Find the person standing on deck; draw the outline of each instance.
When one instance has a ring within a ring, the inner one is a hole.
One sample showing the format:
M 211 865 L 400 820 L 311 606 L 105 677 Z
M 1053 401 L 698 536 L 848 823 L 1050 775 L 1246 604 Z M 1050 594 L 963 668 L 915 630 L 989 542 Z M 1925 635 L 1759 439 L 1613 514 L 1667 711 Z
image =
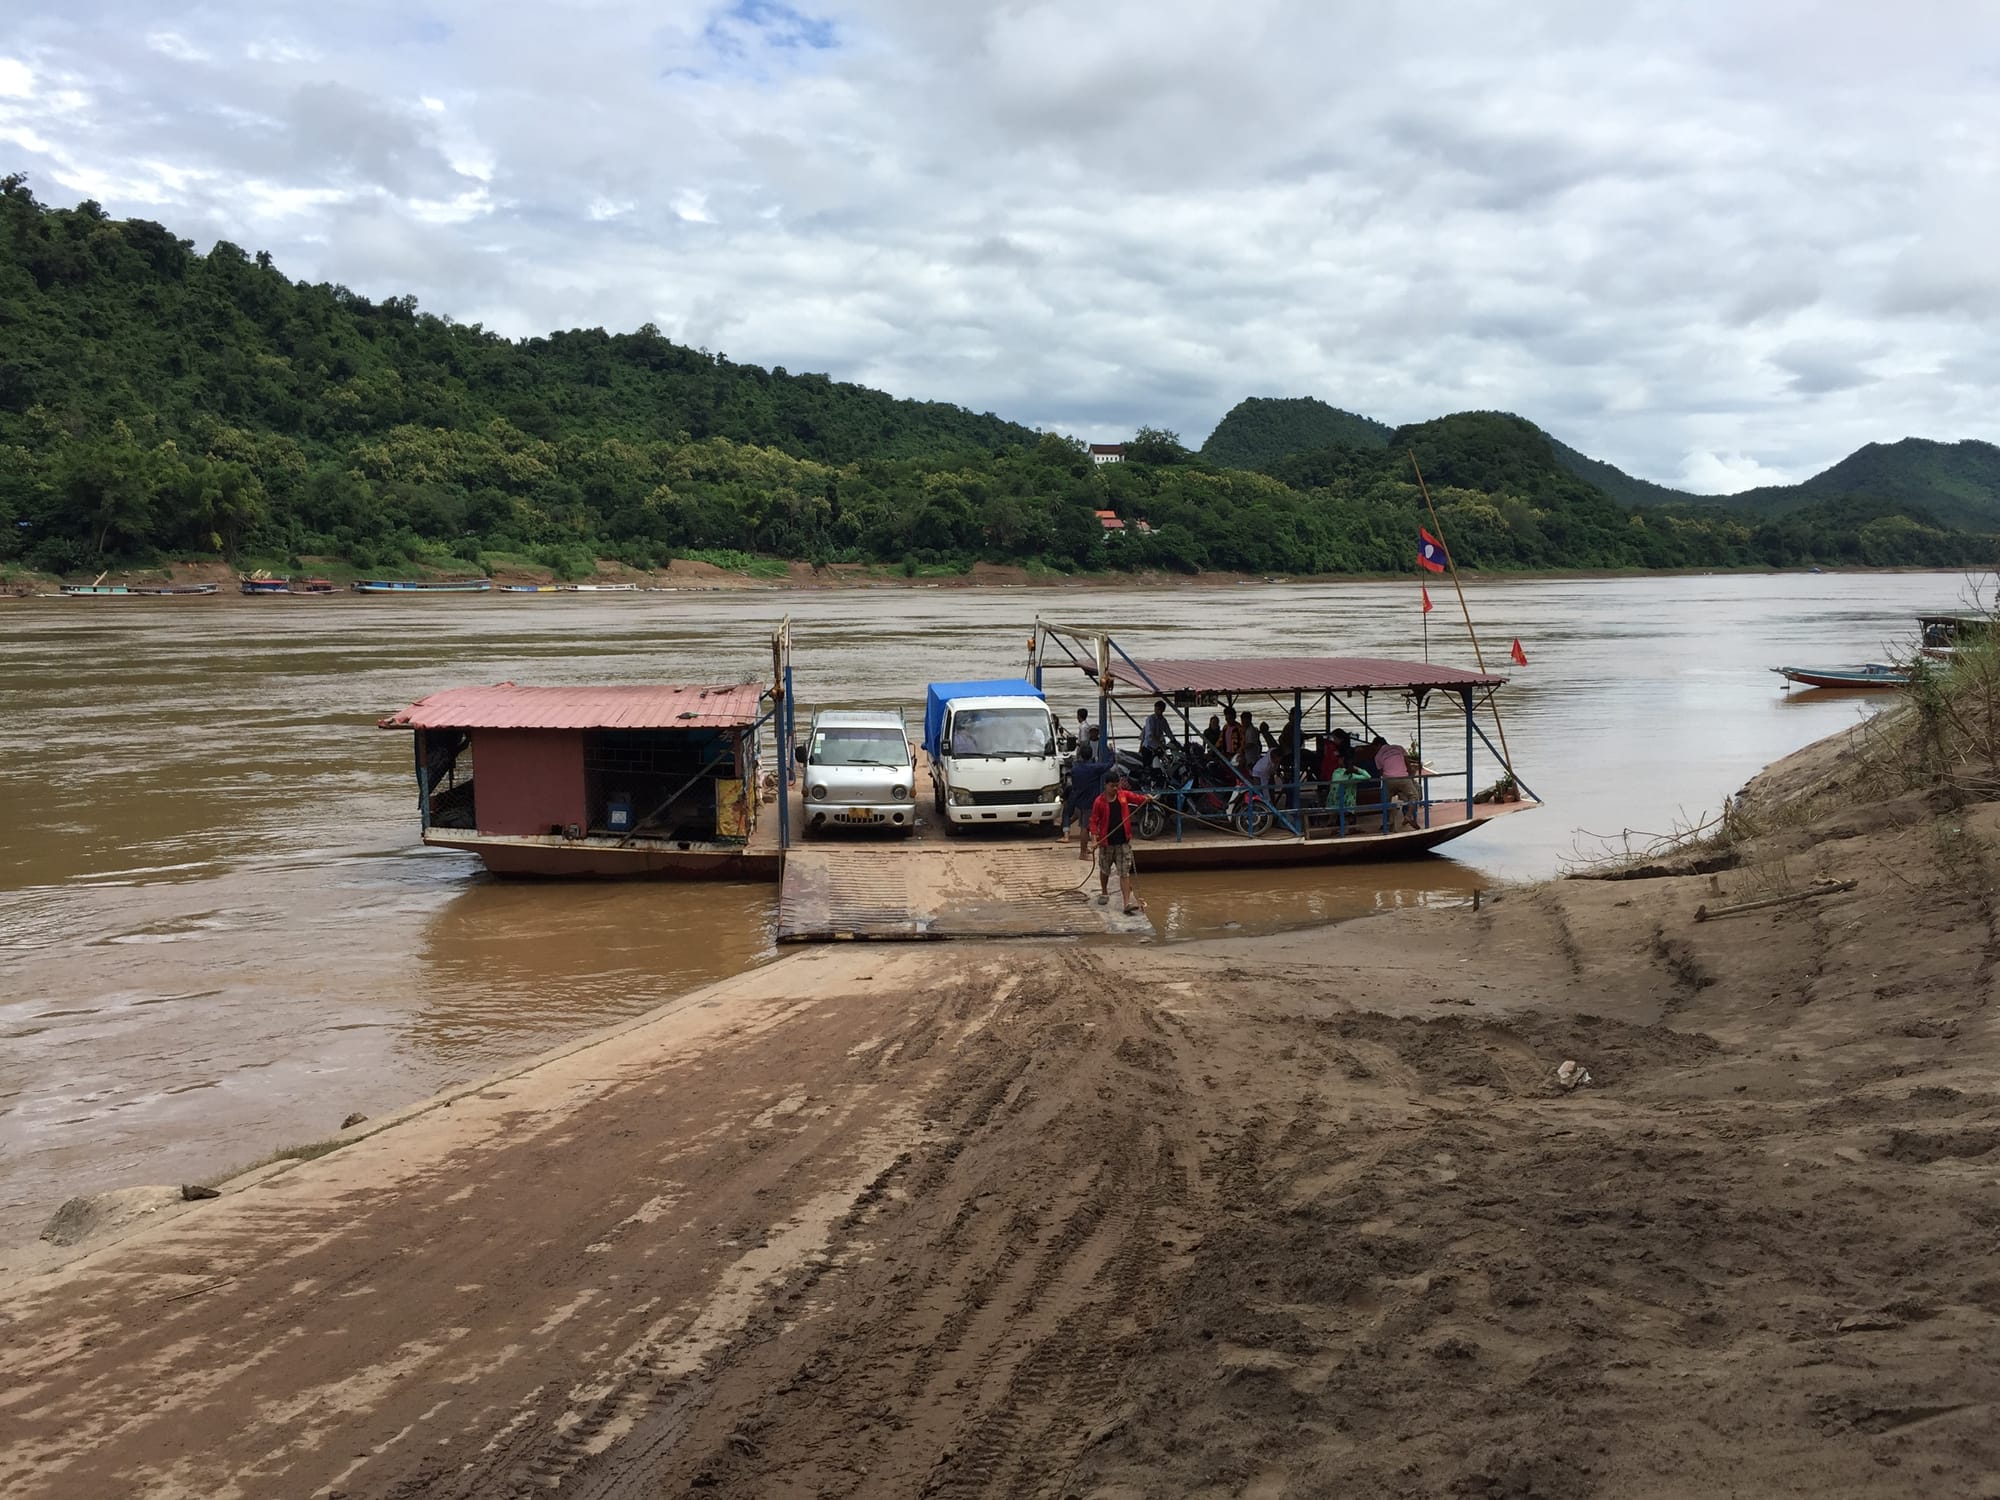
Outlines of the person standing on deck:
M 1103 790 L 1092 805 L 1087 833 L 1088 847 L 1096 849 L 1100 888 L 1100 904 L 1108 901 L 1109 879 L 1114 870 L 1118 877 L 1123 911 L 1129 915 L 1139 911 L 1132 881 L 1134 870 L 1132 840 L 1131 810 L 1149 800 L 1143 795 L 1125 790 L 1120 770 L 1114 765 L 1104 773 Z
M 1403 746 L 1385 742 L 1377 735 L 1374 746 L 1377 771 L 1383 781 L 1384 798 L 1389 809 L 1391 828 L 1399 821 L 1407 829 L 1413 831 L 1420 827 L 1417 811 L 1423 795 L 1413 774 L 1409 756 Z
M 1152 769 L 1160 755 L 1172 738 L 1172 732 L 1163 699 L 1156 699 L 1152 713 L 1143 724 L 1141 735 L 1141 762 L 1148 770 Z

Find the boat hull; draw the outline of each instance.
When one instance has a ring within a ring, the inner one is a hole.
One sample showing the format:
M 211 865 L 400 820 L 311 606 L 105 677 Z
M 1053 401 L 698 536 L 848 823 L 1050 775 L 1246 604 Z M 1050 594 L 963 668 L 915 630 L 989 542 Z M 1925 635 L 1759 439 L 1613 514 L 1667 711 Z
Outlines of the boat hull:
M 1810 688 L 1876 690 L 1898 690 L 1908 685 L 1909 677 L 1906 671 L 1888 668 L 1815 668 L 1782 667 L 1773 669 L 1789 682 Z
M 425 845 L 476 853 L 493 875 L 517 878 L 613 880 L 632 879 L 776 881 L 782 861 L 776 845 L 754 848 L 696 843 L 623 842 L 612 838 L 567 839 L 557 836 L 517 836 L 431 828 L 422 836 Z
M 1537 808 L 1541 804 L 1526 800 L 1512 803 L 1476 804 L 1472 818 L 1461 817 L 1414 830 L 1310 837 L 1268 835 L 1255 839 L 1228 835 L 1177 841 L 1170 836 L 1134 844 L 1135 863 L 1147 874 L 1195 870 L 1349 864 L 1385 861 L 1419 856 L 1508 815 Z

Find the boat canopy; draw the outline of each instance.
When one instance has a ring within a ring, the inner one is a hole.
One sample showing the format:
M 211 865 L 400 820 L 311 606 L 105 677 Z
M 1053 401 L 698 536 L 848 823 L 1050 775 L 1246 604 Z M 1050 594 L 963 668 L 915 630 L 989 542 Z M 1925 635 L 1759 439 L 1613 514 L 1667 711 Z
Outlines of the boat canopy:
M 437 692 L 378 722 L 384 729 L 529 730 L 613 730 L 748 729 L 758 722 L 764 689 L 758 684 L 695 686 L 651 685 L 575 687 L 524 686 L 509 683 L 456 688 Z
M 1346 692 L 1382 690 L 1490 688 L 1505 684 L 1507 677 L 1418 662 L 1362 657 L 1304 657 L 1128 661 L 1121 654 L 1110 662 L 1110 673 L 1121 691 L 1172 697 L 1250 694 L 1278 696 L 1302 692 Z

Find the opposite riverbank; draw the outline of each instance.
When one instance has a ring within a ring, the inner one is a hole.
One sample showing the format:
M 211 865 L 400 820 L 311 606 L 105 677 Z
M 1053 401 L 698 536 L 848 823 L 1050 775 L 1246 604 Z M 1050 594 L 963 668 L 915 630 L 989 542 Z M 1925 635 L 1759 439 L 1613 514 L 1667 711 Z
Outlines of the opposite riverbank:
M 559 1483 L 566 1493 L 1278 1495 L 1825 1493 L 1987 1493 L 2000 1466 L 2000 1279 L 1991 1262 L 2000 1153 L 2000 1044 L 1992 1001 L 2000 782 L 1968 751 L 1932 763 L 1921 717 L 1825 740 L 1756 779 L 1721 837 L 1655 861 L 1645 877 L 1519 887 L 1475 910 L 1397 912 L 1303 934 L 1166 947 L 933 946 L 813 949 L 681 999 L 640 1022 L 426 1106 L 317 1160 L 256 1174 L 0 1293 L 0 1385 L 13 1425 L 0 1476 L 9 1495 L 485 1494 Z M 1851 879 L 1851 890 L 1715 917 L 1703 912 Z M 1591 1075 L 1573 1090 L 1554 1080 L 1571 1059 Z
M 683 592 L 784 591 L 824 592 L 863 589 L 994 589 L 1003 588 L 1152 589 L 1168 587 L 1216 588 L 1255 583 L 1324 584 L 1414 581 L 1406 574 L 1352 573 L 1274 576 L 1218 571 L 1185 574 L 1152 570 L 1076 573 L 981 562 L 962 570 L 926 566 L 911 572 L 882 564 L 814 564 L 757 557 L 743 567 L 724 567 L 700 559 L 680 559 L 650 572 L 600 560 L 595 573 L 575 582 Z M 328 559 L 308 559 L 298 577 L 324 576 L 341 587 L 332 597 L 347 597 L 346 585 L 355 578 L 487 578 L 496 586 L 558 582 L 549 569 L 496 564 L 488 571 L 469 563 L 454 572 L 401 566 L 369 571 Z M 1624 570 L 1578 569 L 1466 572 L 1466 582 L 1702 576 L 1718 573 L 1922 573 L 1932 568 L 1769 569 L 1756 568 Z M 102 576 L 107 583 L 216 585 L 216 601 L 245 599 L 237 587 L 243 572 L 233 565 L 212 561 L 179 561 L 148 568 L 117 568 Z M 53 596 L 65 583 L 90 582 L 24 571 L 0 572 L 0 597 Z M 251 601 L 268 608 L 269 595 Z

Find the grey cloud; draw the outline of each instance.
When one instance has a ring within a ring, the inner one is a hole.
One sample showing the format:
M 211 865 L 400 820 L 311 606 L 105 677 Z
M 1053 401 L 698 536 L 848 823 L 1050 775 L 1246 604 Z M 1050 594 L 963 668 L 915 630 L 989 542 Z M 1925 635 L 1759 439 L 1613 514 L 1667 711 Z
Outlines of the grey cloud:
M 1886 22 L 1858 3 L 1811 27 L 1795 15 L 1460 1 L 1428 7 L 1327 7 L 1290 0 L 1110 0 L 1089 10 L 1021 0 L 537 5 L 518 0 L 329 8 L 219 0 L 168 20 L 138 0 L 19 0 L 0 21 L 0 53 L 34 70 L 35 96 L 0 99 L 0 132 L 29 131 L 49 148 L 6 147 L 53 202 L 90 194 L 193 235 L 270 249 L 293 275 L 348 283 L 513 333 L 652 321 L 688 342 L 1105 437 L 1157 422 L 1196 442 L 1241 394 L 1298 391 L 1399 423 L 1467 407 L 1512 407 L 1635 474 L 1672 481 L 1693 454 L 1741 456 L 1806 473 L 1868 437 L 1996 435 L 1988 327 L 2000 309 L 1992 138 L 2000 138 L 2000 95 L 1977 67 L 2000 23 L 1969 0 Z M 1916 45 L 1903 23 L 1952 44 Z

